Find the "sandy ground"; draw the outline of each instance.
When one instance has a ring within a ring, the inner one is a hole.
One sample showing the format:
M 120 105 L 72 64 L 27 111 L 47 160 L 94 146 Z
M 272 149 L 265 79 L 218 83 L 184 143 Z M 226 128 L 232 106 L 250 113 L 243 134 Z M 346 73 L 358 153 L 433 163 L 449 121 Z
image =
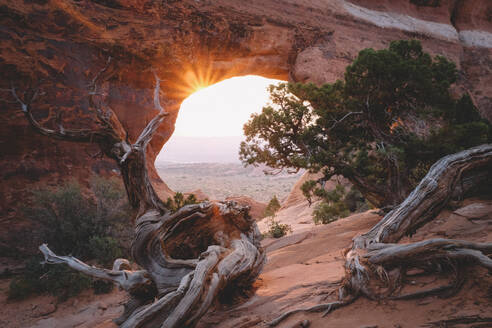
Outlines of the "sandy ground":
M 339 282 L 344 277 L 343 262 L 343 250 L 349 245 L 353 237 L 370 229 L 381 217 L 370 211 L 351 216 L 323 226 L 305 226 L 298 224 L 294 233 L 279 239 L 264 239 L 263 244 L 267 251 L 268 260 L 263 271 L 254 286 L 254 294 L 242 303 L 231 306 L 219 306 L 208 313 L 200 322 L 199 328 L 215 327 L 224 328 L 264 327 L 265 323 L 287 310 L 328 302 L 335 299 Z M 472 267 L 469 271 L 469 276 L 462 290 L 455 296 L 445 299 L 432 296 L 417 300 L 399 301 L 374 301 L 360 299 L 351 305 L 335 311 L 324 318 L 320 313 L 300 313 L 283 322 L 279 327 L 300 327 L 299 322 L 309 319 L 310 327 L 387 327 L 392 328 L 423 327 L 426 323 L 458 316 L 477 315 L 484 317 L 492 317 L 492 276 L 484 270 Z M 48 296 L 38 297 L 19 302 L 7 302 L 4 294 L 9 282 L 4 280 L 0 285 L 2 289 L 0 327 L 115 327 L 111 320 L 120 314 L 125 297 L 124 293 L 117 291 L 107 295 L 97 295 L 87 292 L 76 298 L 57 305 L 54 299 Z M 445 210 L 435 220 L 423 227 L 411 238 L 404 238 L 403 243 L 433 237 L 459 238 L 477 241 L 492 241 L 492 201 L 467 200 L 457 211 Z M 435 285 L 439 281 L 417 279 L 413 284 L 417 287 L 424 288 Z M 301 211 L 296 220 L 307 220 L 306 214 Z M 455 327 L 473 327 L 468 324 Z
M 209 313 L 198 327 L 242 328 L 265 326 L 266 322 L 289 310 L 328 302 L 336 300 L 336 291 L 344 274 L 343 265 L 343 250 L 349 245 L 353 237 L 370 229 L 381 218 L 370 211 L 365 213 L 357 214 L 327 225 L 313 227 L 309 230 L 301 227 L 301 231 L 274 241 L 270 239 L 264 240 L 268 255 L 268 262 L 258 281 L 255 295 L 245 303 L 234 308 Z M 351 305 L 335 311 L 325 317 L 316 313 L 300 313 L 283 322 L 279 327 L 301 327 L 299 323 L 308 319 L 311 327 L 391 327 L 422 327 L 430 322 L 461 316 L 479 315 L 483 317 L 492 317 L 492 277 L 485 269 L 471 267 L 468 272 L 469 276 L 462 289 L 458 294 L 450 298 L 444 299 L 432 296 L 416 300 L 400 301 L 372 301 L 361 298 Z M 467 200 L 455 211 L 445 210 L 433 221 L 423 227 L 411 238 L 406 237 L 402 242 L 413 242 L 424 239 L 436 237 L 463 239 L 481 242 L 492 242 L 492 201 Z M 441 279 L 425 279 L 416 278 L 411 284 L 411 288 L 430 288 L 442 283 Z M 307 219 L 302 217 L 294 218 L 290 217 L 290 224 Z M 492 327 L 491 321 L 482 327 Z M 473 327 L 468 324 L 456 327 Z
M 56 298 L 48 295 L 44 296 L 33 297 L 22 301 L 9 302 L 7 299 L 7 293 L 9 280 L 0 280 L 0 288 L 1 292 L 0 299 L 0 327 L 17 328 L 25 327 L 48 328 L 60 328 L 71 327 L 88 328 L 97 327 L 101 328 L 106 327 L 115 327 L 111 320 L 117 317 L 122 313 L 124 304 L 126 297 L 126 293 L 115 289 L 110 294 L 96 295 L 91 291 L 84 291 L 79 295 L 64 302 L 58 303 Z
M 287 208 L 283 209 L 276 213 L 274 220 L 282 223 L 290 225 L 294 233 L 308 231 L 312 230 L 315 225 L 311 215 L 316 205 L 315 203 L 309 207 L 307 203 L 301 203 L 295 204 Z M 269 227 L 268 225 L 271 221 L 271 217 L 267 217 L 257 222 L 259 228 L 262 233 L 268 231 Z

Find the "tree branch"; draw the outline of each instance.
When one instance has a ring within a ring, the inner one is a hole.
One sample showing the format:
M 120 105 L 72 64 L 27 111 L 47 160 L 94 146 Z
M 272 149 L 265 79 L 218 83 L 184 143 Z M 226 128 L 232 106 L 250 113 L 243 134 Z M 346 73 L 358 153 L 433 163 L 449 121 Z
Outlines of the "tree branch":
M 66 129 L 62 127 L 59 117 L 58 122 L 59 130 L 55 130 L 46 128 L 41 125 L 34 117 L 31 110 L 31 104 L 34 100 L 38 93 L 38 89 L 33 93 L 32 97 L 27 100 L 22 101 L 18 95 L 17 95 L 15 87 L 11 87 L 10 91 L 17 103 L 20 103 L 22 111 L 28 120 L 32 127 L 36 129 L 40 133 L 46 136 L 53 137 L 57 139 L 73 141 L 78 142 L 90 142 L 96 138 L 100 137 L 103 135 L 100 130 L 83 129 L 79 129 L 75 130 L 71 129 Z
M 164 119 L 169 113 L 161 106 L 159 97 L 160 93 L 160 79 L 154 71 L 155 82 L 154 93 L 154 105 L 159 112 L 159 114 L 150 121 L 142 132 L 133 146 L 141 148 L 145 148 L 152 138 L 155 132 L 160 125 Z
M 145 270 L 136 271 L 120 270 L 124 266 L 128 267 L 128 263 L 126 260 L 116 259 L 112 270 L 102 269 L 90 266 L 74 257 L 70 256 L 58 256 L 50 250 L 45 243 L 38 247 L 45 257 L 45 262 L 49 264 L 66 264 L 73 269 L 95 278 L 111 281 L 118 284 L 123 289 L 126 291 L 132 291 L 138 288 L 147 287 L 153 283 L 148 274 Z
M 335 121 L 332 125 L 328 130 L 329 131 L 330 131 L 337 125 L 342 122 L 347 118 L 352 115 L 364 114 L 363 113 L 362 111 L 357 111 L 359 112 L 350 112 L 346 114 L 340 119 Z
M 451 197 L 457 183 L 462 175 L 466 171 L 470 172 L 474 169 L 480 169 L 485 172 L 489 171 L 492 166 L 492 144 L 485 144 L 480 146 L 474 147 L 455 154 L 448 155 L 436 162 L 419 184 L 401 204 L 389 213 L 368 232 L 361 236 L 357 237 L 354 241 L 357 247 L 364 248 L 360 243 L 366 243 L 395 242 L 405 235 L 409 233 L 422 224 L 433 218 L 447 203 Z

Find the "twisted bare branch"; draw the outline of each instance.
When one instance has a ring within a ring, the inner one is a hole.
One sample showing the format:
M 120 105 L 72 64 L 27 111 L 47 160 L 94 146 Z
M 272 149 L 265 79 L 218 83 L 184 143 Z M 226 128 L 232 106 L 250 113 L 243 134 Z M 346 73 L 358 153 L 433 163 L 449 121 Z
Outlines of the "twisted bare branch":
M 347 305 L 360 296 L 364 296 L 370 299 L 380 299 L 384 298 L 399 299 L 415 298 L 438 294 L 448 296 L 458 291 L 463 283 L 463 273 L 461 268 L 467 265 L 478 265 L 492 271 L 492 243 L 477 243 L 466 241 L 437 238 L 406 244 L 394 244 L 404 236 L 411 233 L 434 218 L 449 201 L 458 188 L 461 194 L 480 184 L 488 184 L 492 179 L 492 144 L 485 144 L 443 158 L 436 162 L 412 193 L 398 206 L 390 212 L 368 232 L 353 239 L 352 245 L 346 254 L 345 268 L 346 272 L 345 281 L 339 290 L 338 302 L 324 304 L 310 308 L 290 311 L 269 322 L 273 327 L 292 314 L 302 311 L 315 311 L 324 307 L 329 311 L 336 307 Z M 443 264 L 455 269 L 455 279 L 448 285 L 401 295 L 396 294 L 402 287 L 401 275 L 411 268 L 429 268 L 429 263 L 434 263 L 438 268 Z M 388 289 L 382 292 L 374 292 L 369 286 L 371 282 L 376 282 Z M 386 272 L 389 268 L 398 270 L 397 278 L 392 281 Z
M 98 83 L 109 77 L 110 57 L 104 67 L 94 76 L 89 86 L 89 99 L 91 107 L 96 111 L 97 130 L 68 130 L 63 126 L 61 113 L 57 114 L 55 122 L 57 130 L 46 129 L 35 120 L 30 110 L 30 105 L 37 93 L 23 101 L 15 92 L 15 88 L 9 89 L 31 124 L 38 132 L 58 139 L 98 143 L 102 153 L 115 160 L 120 169 L 130 203 L 138 211 L 135 220 L 135 233 L 132 245 L 132 257 L 144 269 L 132 272 L 128 261 L 121 259 L 115 260 L 112 271 L 91 266 L 71 256 L 58 256 L 44 244 L 39 247 L 48 264 L 67 264 L 73 269 L 96 278 L 112 281 L 118 284 L 130 294 L 123 313 L 115 322 L 124 327 L 193 327 L 210 307 L 221 291 L 233 284 L 238 289 L 248 287 L 258 275 L 265 261 L 265 254 L 259 243 L 260 235 L 255 222 L 248 214 L 248 208 L 232 203 L 205 203 L 185 207 L 173 214 L 166 207 L 155 191 L 148 177 L 146 161 L 146 147 L 168 114 L 160 102 L 160 80 L 155 71 L 154 105 L 159 112 L 144 128 L 133 145 L 129 140 L 128 134 L 115 114 L 102 100 L 96 103 L 95 96 L 104 96 L 98 89 Z
M 143 287 L 147 288 L 153 284 L 148 273 L 144 270 L 135 271 L 123 270 L 123 268 L 128 268 L 128 261 L 121 259 L 116 259 L 113 266 L 113 270 L 103 269 L 88 265 L 74 257 L 70 256 L 58 256 L 50 250 L 45 243 L 38 247 L 45 257 L 45 262 L 48 264 L 66 264 L 75 270 L 95 278 L 111 281 L 119 285 L 123 290 L 130 291 Z
M 145 148 L 152 138 L 155 132 L 160 125 L 164 119 L 169 113 L 161 106 L 159 98 L 160 90 L 160 79 L 154 71 L 155 82 L 154 93 L 154 103 L 155 107 L 159 110 L 159 114 L 152 119 L 147 125 L 138 138 L 133 147 Z

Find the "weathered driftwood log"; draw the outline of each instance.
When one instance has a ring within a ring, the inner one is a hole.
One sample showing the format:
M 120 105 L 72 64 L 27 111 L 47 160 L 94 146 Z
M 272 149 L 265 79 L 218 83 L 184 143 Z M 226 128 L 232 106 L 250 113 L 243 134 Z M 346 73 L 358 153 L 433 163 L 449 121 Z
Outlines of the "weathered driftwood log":
M 56 255 L 44 244 L 39 247 L 48 264 L 65 263 L 74 269 L 94 277 L 115 282 L 130 295 L 123 314 L 115 321 L 123 327 L 193 327 L 223 291 L 229 291 L 232 284 L 237 291 L 249 286 L 258 275 L 265 261 L 265 254 L 259 243 L 260 234 L 255 222 L 249 215 L 247 207 L 242 207 L 233 202 L 205 202 L 198 205 L 188 205 L 171 214 L 157 195 L 149 180 L 146 168 L 146 147 L 156 130 L 168 114 L 160 104 L 160 81 L 155 72 L 154 104 L 158 113 L 149 123 L 134 143 L 129 140 L 128 135 L 113 111 L 95 98 L 105 96 L 96 89 L 98 81 L 110 75 L 111 58 L 107 63 L 95 76 L 90 86 L 89 98 L 91 107 L 95 109 L 97 129 L 66 129 L 61 122 L 61 116 L 57 117 L 57 129 L 49 129 L 38 123 L 31 111 L 32 103 L 38 93 L 31 90 L 20 97 L 13 86 L 10 90 L 13 98 L 17 101 L 31 126 L 41 134 L 59 139 L 77 142 L 95 142 L 100 146 L 102 153 L 115 160 L 120 169 L 130 203 L 137 211 L 135 222 L 135 233 L 131 249 L 133 258 L 143 270 L 132 271 L 127 260 L 117 259 L 112 270 L 101 269 L 88 265 L 73 257 Z
M 289 316 L 302 311 L 315 312 L 324 311 L 325 315 L 335 309 L 349 304 L 360 296 L 376 299 L 388 298 L 395 299 L 410 299 L 435 294 L 448 296 L 458 291 L 462 284 L 465 275 L 464 268 L 470 265 L 479 265 L 492 271 L 492 243 L 475 243 L 466 241 L 443 239 L 433 239 L 407 244 L 394 244 L 406 235 L 410 235 L 423 225 L 436 217 L 452 197 L 464 195 L 471 190 L 480 186 L 492 187 L 492 144 L 486 144 L 444 157 L 435 163 L 419 184 L 403 202 L 389 213 L 368 232 L 353 239 L 352 246 L 347 250 L 345 265 L 346 276 L 338 292 L 338 301 L 286 312 L 268 324 L 274 326 Z M 416 268 L 430 274 L 440 270 L 448 270 L 454 274 L 454 279 L 450 284 L 430 289 L 404 294 L 400 294 L 408 271 Z M 383 287 L 383 292 L 375 292 L 375 286 Z

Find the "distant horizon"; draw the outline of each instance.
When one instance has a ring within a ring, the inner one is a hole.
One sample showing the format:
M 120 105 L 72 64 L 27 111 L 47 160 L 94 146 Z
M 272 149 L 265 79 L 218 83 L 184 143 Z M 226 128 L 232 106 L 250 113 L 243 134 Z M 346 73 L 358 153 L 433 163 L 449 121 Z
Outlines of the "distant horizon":
M 197 163 L 223 163 L 240 164 L 239 153 L 240 142 L 244 140 L 245 136 L 185 136 L 173 135 L 167 143 L 163 147 L 156 159 L 155 164 L 163 163 L 167 162 L 188 164 Z

